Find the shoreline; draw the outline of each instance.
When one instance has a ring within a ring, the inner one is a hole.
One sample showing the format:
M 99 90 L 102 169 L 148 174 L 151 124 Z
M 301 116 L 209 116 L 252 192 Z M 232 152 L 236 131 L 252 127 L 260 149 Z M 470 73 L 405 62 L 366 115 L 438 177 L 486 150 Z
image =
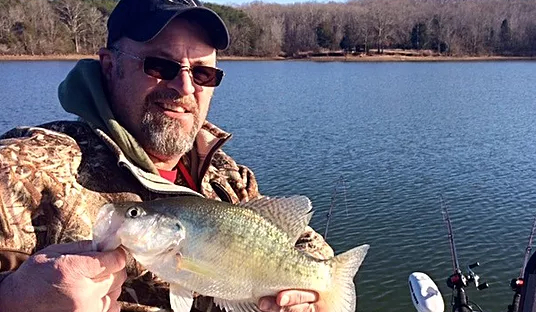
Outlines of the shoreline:
M 515 56 L 465 56 L 461 57 L 451 56 L 416 56 L 394 55 L 377 55 L 357 56 L 349 55 L 347 56 L 319 56 L 299 58 L 269 57 L 253 57 L 231 56 L 218 56 L 218 61 L 305 61 L 328 62 L 471 62 L 494 61 L 536 61 L 536 56 L 531 57 Z M 98 55 L 74 54 L 66 55 L 0 55 L 0 61 L 75 61 L 86 58 L 98 59 Z

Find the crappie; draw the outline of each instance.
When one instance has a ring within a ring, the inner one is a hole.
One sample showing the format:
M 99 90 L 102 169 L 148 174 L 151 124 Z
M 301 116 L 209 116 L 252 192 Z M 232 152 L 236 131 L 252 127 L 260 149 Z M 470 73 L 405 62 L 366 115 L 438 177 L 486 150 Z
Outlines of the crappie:
M 122 245 L 129 251 L 136 260 L 163 280 L 170 283 L 170 301 L 174 312 L 189 312 L 193 301 L 193 292 L 212 297 L 217 305 L 229 311 L 260 311 L 256 304 L 262 296 L 272 296 L 285 289 L 304 289 L 317 291 L 321 299 L 326 301 L 332 312 L 355 312 L 356 297 L 353 279 L 367 252 L 369 245 L 357 247 L 328 260 L 317 259 L 294 248 L 295 243 L 308 224 L 312 215 L 311 201 L 305 196 L 282 198 L 259 198 L 239 206 L 193 196 L 181 196 L 172 198 L 143 202 L 130 202 L 106 205 L 101 208 L 94 227 L 94 242 L 98 250 L 110 250 Z

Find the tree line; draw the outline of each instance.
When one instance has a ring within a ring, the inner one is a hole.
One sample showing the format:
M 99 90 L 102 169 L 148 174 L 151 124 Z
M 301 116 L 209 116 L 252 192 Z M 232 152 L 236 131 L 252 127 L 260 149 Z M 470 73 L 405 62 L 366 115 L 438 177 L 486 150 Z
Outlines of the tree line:
M 255 2 L 239 6 L 228 6 L 206 3 L 207 6 L 218 12 L 227 23 L 231 38 L 231 47 L 220 54 L 238 56 L 293 56 L 330 51 L 342 51 L 346 53 L 381 53 L 393 49 L 410 50 L 424 55 L 431 54 L 463 56 L 501 55 L 510 56 L 534 56 L 536 52 L 536 0 L 350 0 L 344 3 L 317 3 L 313 2 L 284 5 L 271 3 Z M 106 20 L 118 1 L 114 0 L 0 0 L 0 54 L 22 54 L 39 55 L 48 54 L 95 53 L 106 41 Z

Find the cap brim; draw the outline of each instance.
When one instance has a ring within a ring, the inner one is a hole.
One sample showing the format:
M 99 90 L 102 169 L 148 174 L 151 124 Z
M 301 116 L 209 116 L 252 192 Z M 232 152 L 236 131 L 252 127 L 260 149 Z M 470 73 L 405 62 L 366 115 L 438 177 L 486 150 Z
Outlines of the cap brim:
M 204 7 L 186 7 L 176 10 L 168 10 L 162 11 L 147 18 L 142 24 L 138 24 L 128 35 L 128 37 L 136 41 L 143 42 L 149 41 L 156 37 L 175 17 L 182 16 L 190 16 L 194 15 L 199 17 L 194 19 L 197 23 L 205 29 L 212 42 L 215 49 L 220 50 L 224 50 L 228 48 L 229 44 L 229 33 L 223 21 L 215 12 L 208 8 Z

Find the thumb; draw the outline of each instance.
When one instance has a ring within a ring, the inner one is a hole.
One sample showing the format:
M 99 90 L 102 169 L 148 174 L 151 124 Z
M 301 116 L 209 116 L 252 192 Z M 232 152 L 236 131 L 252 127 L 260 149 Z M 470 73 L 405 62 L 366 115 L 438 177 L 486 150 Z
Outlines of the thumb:
M 124 269 L 126 265 L 126 255 L 125 251 L 121 247 L 111 251 L 99 252 L 92 252 L 75 256 L 76 257 L 84 257 L 83 261 L 86 263 L 87 274 L 85 276 L 92 278 L 97 278 L 109 275 L 115 273 Z

